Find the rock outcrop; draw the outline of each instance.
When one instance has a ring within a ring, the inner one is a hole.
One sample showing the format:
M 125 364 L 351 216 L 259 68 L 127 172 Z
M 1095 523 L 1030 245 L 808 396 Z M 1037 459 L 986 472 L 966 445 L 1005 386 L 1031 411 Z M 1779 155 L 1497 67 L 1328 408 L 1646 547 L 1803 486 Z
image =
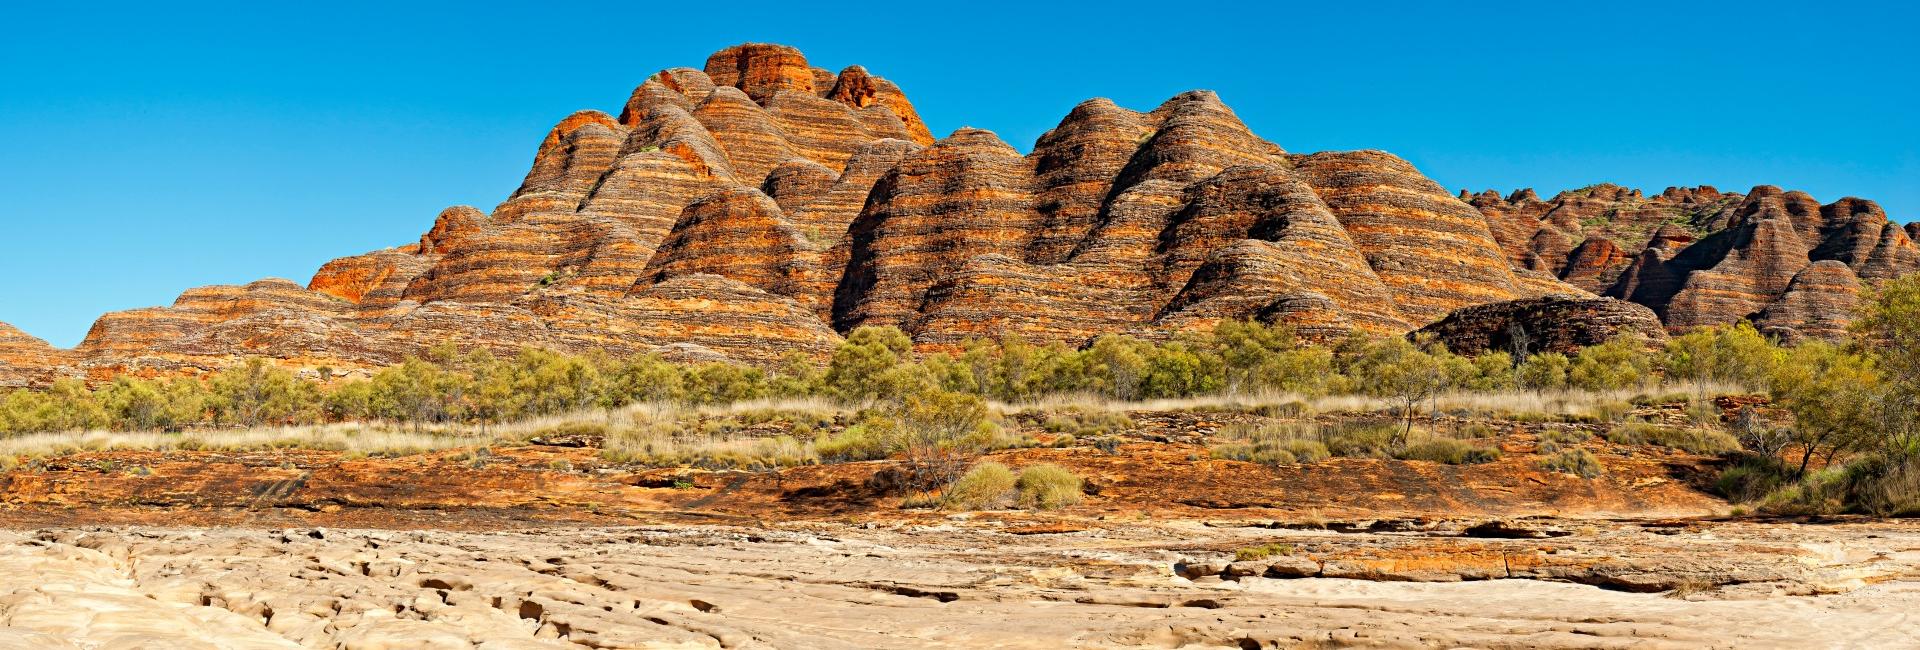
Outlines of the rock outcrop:
M 1666 331 L 1652 311 L 1644 306 L 1611 298 L 1579 298 L 1567 296 L 1549 296 L 1474 306 L 1456 311 L 1447 317 L 1418 330 L 1415 335 L 1429 335 L 1453 351 L 1467 354 L 1488 351 L 1504 351 L 1521 354 L 1544 352 L 1571 353 L 1582 347 L 1598 344 L 1620 336 L 1638 336 L 1653 344 L 1667 339 Z
M 388 364 L 442 342 L 509 352 L 524 347 L 675 354 L 680 358 L 775 363 L 791 351 L 822 358 L 843 333 L 864 325 L 900 326 L 925 350 L 956 349 L 971 338 L 1010 334 L 1077 345 L 1113 331 L 1155 338 L 1235 318 L 1285 323 L 1313 339 L 1354 333 L 1399 334 L 1477 306 L 1558 295 L 1577 303 L 1602 293 L 1647 305 L 1675 328 L 1753 317 L 1794 336 L 1830 336 L 1844 327 L 1844 306 L 1861 287 L 1920 267 L 1912 237 L 1870 202 L 1849 198 L 1823 206 L 1803 194 L 1762 187 L 1746 195 L 1674 188 L 1654 197 L 1608 184 L 1539 199 L 1532 191 L 1451 195 L 1404 160 L 1380 151 L 1292 153 L 1254 134 L 1214 92 L 1187 91 L 1144 113 L 1095 98 L 1076 107 L 1024 155 L 991 132 L 965 127 L 937 141 L 899 87 L 857 65 L 830 72 L 786 45 L 744 44 L 713 53 L 701 68 L 668 68 L 645 78 L 615 114 L 589 109 L 564 117 L 545 134 L 521 185 L 490 212 L 462 205 L 442 211 L 416 242 L 328 262 L 304 287 L 281 279 L 187 291 L 171 306 L 107 314 L 71 352 L 0 331 L 0 385 L 43 385 L 55 377 L 205 373 L 254 355 L 292 366 L 352 372 Z M 1587 313 L 1564 307 L 1540 315 L 1578 319 Z
M 5 323 L 0 323 L 0 388 L 14 388 L 49 384 L 60 375 L 69 355 L 45 342 Z
M 1765 317 L 1782 335 L 1832 337 L 1842 334 L 1858 287 L 1920 270 L 1920 253 L 1909 228 L 1898 227 L 1874 202 L 1849 197 L 1824 205 L 1805 193 L 1761 185 L 1744 194 L 1722 192 L 1712 187 L 1670 188 L 1655 196 L 1613 185 L 1603 184 L 1562 193 L 1544 201 L 1528 189 L 1503 197 L 1491 191 L 1459 197 L 1480 210 L 1511 262 L 1523 268 L 1550 273 L 1567 282 L 1602 295 L 1629 300 L 1653 308 L 1671 331 Z M 1822 265 L 1789 300 L 1790 284 L 1813 265 L 1830 261 L 1849 271 L 1843 280 L 1832 265 Z
M 1861 283 L 1850 267 L 1836 260 L 1824 260 L 1809 265 L 1796 274 L 1781 296 L 1756 315 L 1752 321 L 1763 333 L 1791 342 L 1807 338 L 1836 339 L 1846 334 L 1850 316 L 1857 309 Z

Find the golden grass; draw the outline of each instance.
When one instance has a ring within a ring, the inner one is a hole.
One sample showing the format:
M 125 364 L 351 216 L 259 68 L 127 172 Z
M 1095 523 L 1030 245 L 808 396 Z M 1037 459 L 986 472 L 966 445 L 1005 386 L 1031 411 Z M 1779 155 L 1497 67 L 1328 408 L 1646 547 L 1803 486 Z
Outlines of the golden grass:
M 493 438 L 436 432 L 383 429 L 356 424 L 334 424 L 317 426 L 238 430 L 191 431 L 182 433 L 122 432 L 99 431 L 31 434 L 0 439 L 0 456 L 38 458 L 88 451 L 135 450 L 197 450 L 246 451 L 280 449 L 319 449 L 371 455 L 408 455 L 494 442 Z
M 521 443 L 544 432 L 571 425 L 599 425 L 607 434 L 607 457 L 638 462 L 701 464 L 724 467 L 786 466 L 821 462 L 815 445 L 826 441 L 826 432 L 811 425 L 853 415 L 860 407 L 821 397 L 753 400 L 720 405 L 637 403 L 611 410 L 591 409 L 495 425 L 432 425 L 415 428 L 383 423 L 352 423 L 239 430 L 202 430 L 180 433 L 99 431 L 27 434 L 0 438 L 0 457 L 47 457 L 83 451 L 124 450 L 212 450 L 235 451 L 296 448 L 330 450 L 371 455 L 406 455 L 469 446 Z M 1284 392 L 1123 401 L 1092 394 L 1058 394 L 1020 403 L 990 402 L 989 407 L 997 414 L 1073 411 L 1121 416 L 1129 412 L 1226 410 L 1307 415 L 1322 413 L 1394 413 L 1399 406 L 1387 399 L 1355 395 L 1308 397 Z M 1597 418 L 1644 391 L 1504 391 L 1442 395 L 1421 406 L 1452 414 L 1508 417 Z M 783 420 L 809 424 L 789 437 L 752 435 L 725 427 L 707 430 L 716 419 L 747 423 Z M 1710 395 L 1744 392 L 1733 386 L 1684 384 L 1663 386 L 1660 391 Z

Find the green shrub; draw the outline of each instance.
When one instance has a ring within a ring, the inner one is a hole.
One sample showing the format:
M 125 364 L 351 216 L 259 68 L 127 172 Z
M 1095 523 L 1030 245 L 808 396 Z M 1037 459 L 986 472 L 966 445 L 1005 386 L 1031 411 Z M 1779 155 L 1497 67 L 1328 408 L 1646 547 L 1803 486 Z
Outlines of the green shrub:
M 1734 503 L 1746 503 L 1760 500 L 1784 487 L 1792 481 L 1793 470 L 1778 459 L 1754 455 L 1745 455 L 1722 471 L 1714 483 L 1714 492 Z
M 1015 483 L 1018 503 L 1024 507 L 1037 510 L 1057 509 L 1078 504 L 1082 499 L 1083 480 L 1065 468 L 1050 464 L 1042 464 L 1024 468 L 1019 474 Z
M 867 426 L 857 424 L 816 443 L 815 450 L 824 462 L 852 462 L 884 459 L 890 456 L 889 450 L 885 440 L 871 431 Z
M 1920 455 L 1905 451 L 1891 451 L 1864 456 L 1845 464 L 1807 473 L 1799 481 L 1785 485 L 1765 497 L 1760 505 L 1764 511 L 1781 514 L 1811 514 L 1856 513 L 1884 517 L 1908 517 L 1920 515 Z
M 1530 355 L 1516 367 L 1517 383 L 1523 388 L 1537 391 L 1558 390 L 1566 388 L 1568 384 L 1568 374 L 1571 363 L 1566 355 L 1556 352 L 1547 352 Z
M 1667 447 L 1697 454 L 1718 454 L 1736 451 L 1741 448 L 1738 440 L 1729 434 L 1717 430 L 1672 427 L 1642 422 L 1627 422 L 1609 429 L 1604 435 L 1611 443 L 1623 445 L 1651 445 Z
M 959 479 L 945 489 L 942 495 L 941 504 L 948 508 L 967 510 L 982 510 L 1003 508 L 1012 503 L 1017 479 L 1014 473 L 1004 464 L 988 461 L 977 464 Z
M 1278 543 L 1270 543 L 1264 545 L 1240 548 L 1235 551 L 1235 561 L 1255 561 L 1267 559 L 1278 556 L 1290 556 L 1295 552 L 1295 548 L 1292 544 Z
M 1605 471 L 1598 459 L 1586 449 L 1575 448 L 1561 451 L 1541 461 L 1540 464 L 1543 469 L 1570 474 L 1589 479 L 1599 476 Z
M 1476 464 L 1491 462 L 1500 458 L 1502 454 L 1498 448 L 1476 445 L 1458 440 L 1442 438 L 1430 438 L 1412 443 L 1396 457 L 1405 460 L 1419 460 L 1453 465 Z
M 1575 388 L 1598 391 L 1624 389 L 1647 382 L 1652 376 L 1653 358 L 1647 353 L 1645 340 L 1637 335 L 1616 336 L 1602 344 L 1587 347 L 1578 351 L 1570 363 L 1567 375 L 1568 384 Z

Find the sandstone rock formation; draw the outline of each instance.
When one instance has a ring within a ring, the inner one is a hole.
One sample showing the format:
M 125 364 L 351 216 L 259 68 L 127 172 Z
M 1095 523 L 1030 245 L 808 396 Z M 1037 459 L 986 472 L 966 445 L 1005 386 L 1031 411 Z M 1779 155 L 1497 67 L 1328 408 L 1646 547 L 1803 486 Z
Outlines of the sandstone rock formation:
M 27 386 L 44 385 L 51 382 L 60 372 L 67 359 L 66 353 L 5 323 L 0 323 L 0 388 L 15 388 Z
M 1668 337 L 1661 323 L 1651 310 L 1641 305 L 1610 298 L 1580 298 L 1565 296 L 1544 297 L 1486 304 L 1457 310 L 1445 318 L 1418 330 L 1416 334 L 1430 335 L 1453 351 L 1465 354 L 1486 351 L 1505 351 L 1522 355 L 1543 352 L 1571 353 L 1582 347 L 1603 343 L 1618 336 L 1639 336 L 1651 344 L 1663 341 Z
M 1848 197 L 1823 206 L 1806 193 L 1759 185 L 1745 194 L 1721 192 L 1712 187 L 1670 188 L 1650 198 L 1638 190 L 1603 184 L 1562 193 L 1544 201 L 1529 189 L 1502 198 L 1491 190 L 1477 194 L 1461 193 L 1460 198 L 1480 210 L 1510 261 L 1523 268 L 1549 273 L 1590 291 L 1652 307 L 1671 331 L 1748 319 L 1767 322 L 1780 335 L 1831 337 L 1842 334 L 1859 286 L 1920 270 L 1920 246 L 1915 246 L 1912 227 L 1898 228 L 1874 202 Z M 1816 264 L 1822 265 L 1794 291 L 1791 284 Z
M 1920 267 L 1920 249 L 1872 203 L 1851 198 L 1821 207 L 1803 194 L 1762 187 L 1747 195 L 1675 188 L 1654 197 L 1607 184 L 1542 200 L 1532 192 L 1451 196 L 1406 161 L 1380 151 L 1291 153 L 1256 135 L 1211 91 L 1185 92 L 1144 113 L 1099 98 L 1079 104 L 1026 155 L 988 131 L 963 128 L 937 141 L 898 86 L 857 65 L 829 72 L 785 45 L 745 44 L 716 52 L 699 68 L 671 68 L 645 78 L 616 114 L 587 109 L 567 116 L 544 135 L 523 183 L 491 212 L 461 205 L 443 210 L 417 242 L 327 262 L 305 287 L 281 279 L 187 291 L 172 306 L 106 314 L 76 351 L 58 351 L 0 336 L 0 384 L 40 385 L 61 374 L 101 379 L 120 372 L 200 374 L 255 355 L 293 366 L 355 370 L 384 365 L 443 341 L 509 352 L 524 347 L 676 354 L 769 363 L 792 351 L 821 356 L 844 332 L 863 325 L 898 325 L 927 350 L 953 349 L 970 338 L 1008 334 L 1078 345 L 1110 331 L 1154 337 L 1243 317 L 1293 325 L 1310 338 L 1404 333 L 1462 308 L 1551 295 L 1620 297 L 1648 305 L 1674 328 L 1766 315 L 1771 327 L 1820 337 L 1838 330 L 1845 279 L 1828 266 L 1807 274 L 1811 263 L 1832 259 L 1869 284 Z

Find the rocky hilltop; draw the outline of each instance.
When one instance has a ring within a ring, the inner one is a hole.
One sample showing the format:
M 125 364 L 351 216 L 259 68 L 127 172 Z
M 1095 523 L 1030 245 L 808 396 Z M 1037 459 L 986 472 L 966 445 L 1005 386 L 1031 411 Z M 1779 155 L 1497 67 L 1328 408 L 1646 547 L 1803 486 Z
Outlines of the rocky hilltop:
M 1899 227 L 1874 202 L 1849 197 L 1824 205 L 1803 192 L 1759 185 L 1746 194 L 1722 192 L 1712 187 L 1670 188 L 1651 198 L 1634 189 L 1604 184 L 1561 193 L 1545 201 L 1528 189 L 1502 196 L 1491 190 L 1459 197 L 1481 211 L 1511 263 L 1521 268 L 1546 273 L 1591 292 L 1651 307 L 1671 331 L 1750 319 L 1764 331 L 1790 340 L 1802 337 L 1832 337 L 1843 333 L 1862 286 L 1920 269 L 1920 250 L 1913 242 L 1916 226 Z
M 419 241 L 329 262 L 304 286 L 278 279 L 186 291 L 170 306 L 107 314 L 75 350 L 57 350 L 9 328 L 0 330 L 0 384 L 39 384 L 58 376 L 205 372 L 252 354 L 303 368 L 358 369 L 383 365 L 445 340 L 506 350 L 528 346 L 768 363 L 794 351 L 818 357 L 855 326 L 890 325 L 905 329 L 925 350 L 953 349 L 969 338 L 1008 333 L 1077 344 L 1108 331 L 1153 336 L 1236 317 L 1291 323 L 1310 336 L 1408 332 L 1464 307 L 1548 296 L 1590 299 L 1602 294 L 1648 305 L 1674 328 L 1754 317 L 1783 332 L 1820 336 L 1838 330 L 1860 284 L 1915 269 L 1920 251 L 1873 203 L 1851 198 L 1823 206 L 1802 194 L 1762 187 L 1746 195 L 1676 189 L 1651 198 L 1603 185 L 1542 200 L 1529 192 L 1454 196 L 1402 159 L 1380 151 L 1292 153 L 1254 134 L 1210 91 L 1185 92 L 1144 113 L 1099 98 L 1080 104 L 1024 156 L 990 132 L 965 127 L 937 141 L 899 87 L 857 65 L 835 72 L 815 67 L 790 46 L 748 43 L 712 54 L 702 69 L 671 68 L 646 78 L 616 115 L 588 109 L 564 118 L 544 136 L 523 184 L 490 212 L 460 205 L 442 211 Z

